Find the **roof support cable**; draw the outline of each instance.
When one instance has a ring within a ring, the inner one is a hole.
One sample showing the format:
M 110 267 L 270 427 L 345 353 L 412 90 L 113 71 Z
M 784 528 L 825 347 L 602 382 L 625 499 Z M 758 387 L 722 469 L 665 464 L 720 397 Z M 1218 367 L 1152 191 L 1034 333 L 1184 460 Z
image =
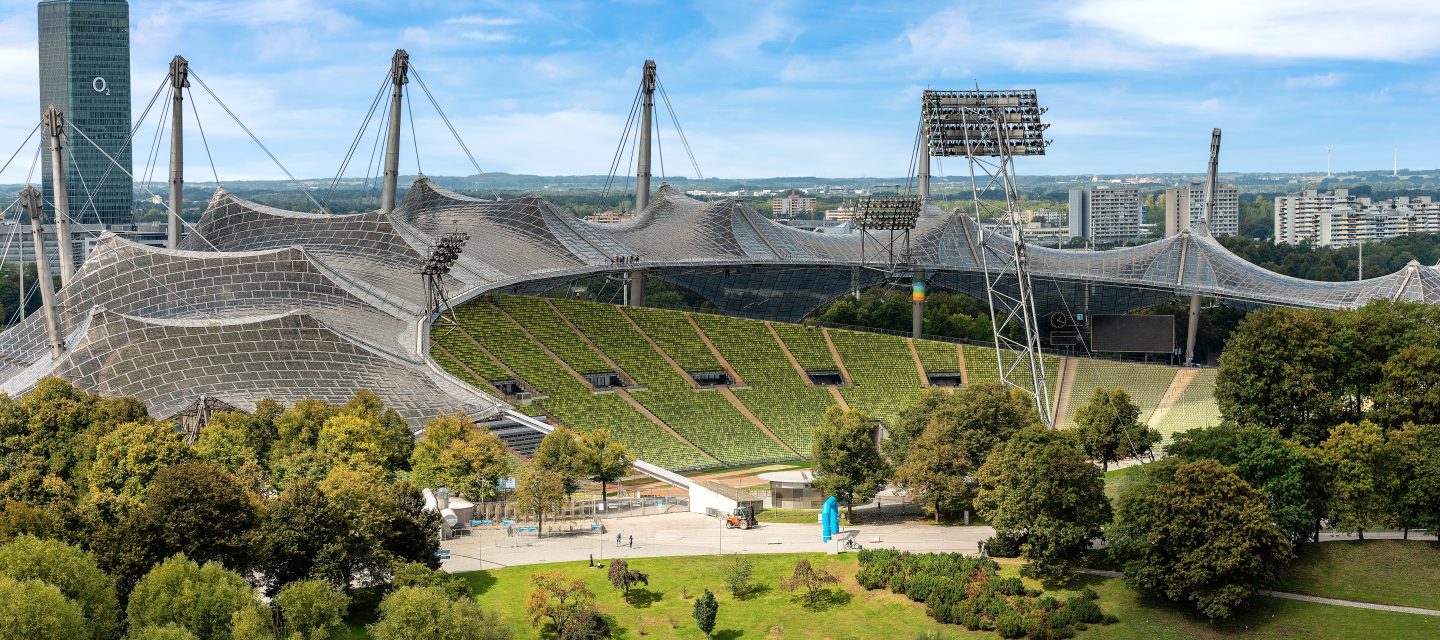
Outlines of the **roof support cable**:
M 383 155 L 379 153 L 386 128 L 390 107 L 389 101 L 382 101 L 380 116 L 377 121 L 376 133 L 372 149 L 372 155 L 366 167 L 364 185 L 366 197 L 373 196 L 378 197 L 378 191 L 379 181 L 382 175 Z
M 704 176 L 692 151 L 685 134 L 666 92 L 662 81 L 657 77 L 656 81 L 660 94 L 668 112 L 670 115 L 678 136 L 685 151 L 696 174 L 697 179 L 703 180 Z
M 637 88 L 626 122 L 622 131 L 622 136 L 613 155 L 606 182 L 602 192 L 602 197 L 607 196 L 612 185 L 619 171 L 621 159 L 625 157 L 625 148 L 636 118 L 641 106 L 641 89 Z
M 319 203 L 305 186 L 298 181 L 293 175 L 278 159 L 253 133 L 223 101 L 208 86 L 192 69 L 189 73 L 189 77 L 197 81 L 206 92 L 236 123 L 285 174 L 300 190 L 322 213 L 329 214 L 329 210 Z
M 410 99 L 410 93 L 406 91 L 405 96 L 407 117 L 412 133 L 412 145 L 415 154 L 416 170 L 417 176 L 423 174 L 418 146 L 418 139 L 415 128 L 415 120 Z
M 36 126 L 34 127 L 26 138 L 7 161 L 0 168 L 0 175 L 5 171 L 34 136 L 39 129 L 40 123 L 37 122 Z
M 194 115 L 196 124 L 202 139 L 202 144 L 205 150 L 217 187 L 221 186 L 221 181 L 211 152 L 205 132 L 198 113 L 192 91 L 186 86 L 186 93 L 191 97 L 189 101 Z
M 409 68 L 410 75 L 414 77 L 425 95 L 452 135 L 455 140 L 467 157 L 476 171 L 477 176 L 485 174 L 483 170 L 449 118 L 426 84 L 421 75 L 417 72 L 412 64 Z M 498 201 L 499 197 L 498 192 L 493 192 Z M 414 120 L 412 115 L 411 122 L 413 127 Z
M 390 85 L 388 71 L 386 77 L 381 83 L 354 138 L 351 143 L 336 175 L 332 180 L 325 198 L 325 203 L 329 204 L 337 187 L 354 156 L 375 114 L 377 108 L 383 98 L 386 87 Z M 367 179 L 366 183 L 368 186 L 368 164 L 367 167 Z
M 664 159 L 662 138 L 660 128 L 660 114 L 654 113 L 654 126 L 656 146 L 658 153 L 662 182 L 666 180 L 666 175 Z
M 120 148 L 121 153 L 131 148 L 135 137 L 161 94 L 169 85 L 168 74 L 157 87 L 150 100 L 133 125 Z M 101 175 L 95 187 L 96 192 L 105 184 L 114 171 L 115 165 L 107 165 L 105 170 Z M 96 212 L 96 222 L 100 222 L 97 210 Z M 79 221 L 78 217 L 71 217 Z M 162 116 L 161 122 L 165 121 Z

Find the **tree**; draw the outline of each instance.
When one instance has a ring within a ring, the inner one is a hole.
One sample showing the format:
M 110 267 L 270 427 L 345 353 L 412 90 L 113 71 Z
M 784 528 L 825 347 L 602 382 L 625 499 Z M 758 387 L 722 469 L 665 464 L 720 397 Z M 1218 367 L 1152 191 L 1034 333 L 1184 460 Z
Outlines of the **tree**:
M 180 553 L 154 568 L 136 584 L 127 606 L 128 620 L 132 629 L 173 624 L 189 630 L 200 640 L 227 640 L 231 637 L 232 623 L 235 614 L 247 608 L 264 610 L 249 584 L 238 575 L 213 562 L 201 566 Z
M 1122 387 L 1108 388 L 1097 388 L 1088 403 L 1077 410 L 1075 416 L 1076 427 L 1075 432 L 1086 455 L 1091 459 L 1102 462 L 1102 471 L 1107 471 L 1109 462 L 1117 462 L 1123 457 L 1139 457 L 1150 453 L 1152 446 L 1160 441 L 1162 437 L 1160 433 L 1139 423 L 1140 409 L 1132 401 Z
M 1071 434 L 1035 425 L 1016 432 L 1009 441 L 993 450 L 976 475 L 980 488 L 975 501 L 979 514 L 988 519 L 999 535 L 1023 536 L 1020 551 L 1036 574 L 1048 578 L 1059 578 L 1067 574 L 1073 562 L 1111 520 L 1111 504 L 1104 494 L 1103 474 L 1090 463 Z
M 609 567 L 607 576 L 611 584 L 617 589 L 621 589 L 628 603 L 629 592 L 632 587 L 638 584 L 644 584 L 648 586 L 648 574 L 635 570 L 630 570 L 627 561 L 620 558 L 612 561 Z
M 424 487 L 448 487 L 458 494 L 476 502 L 492 500 L 498 495 L 500 481 L 510 475 L 509 460 L 505 446 L 498 437 L 486 429 L 477 428 L 470 419 L 461 414 L 438 417 L 427 422 L 423 435 L 415 447 L 411 456 L 412 478 Z
M 259 530 L 257 555 L 267 592 L 272 596 L 288 583 L 320 575 L 335 577 L 345 572 L 318 565 L 342 559 L 351 547 L 344 515 L 337 510 L 316 482 L 303 478 L 291 483 L 270 503 Z
M 863 502 L 870 500 L 882 489 L 889 474 L 889 468 L 876 445 L 872 427 L 866 412 L 854 409 L 845 409 L 833 404 L 827 409 L 821 425 L 815 430 L 813 448 L 814 467 L 816 472 L 815 486 L 823 493 L 833 495 L 846 505 L 848 517 L 853 518 L 853 506 L 856 501 Z
M 382 471 L 372 468 L 364 470 L 337 467 L 320 484 L 321 491 L 340 515 L 346 531 L 344 548 L 321 564 L 328 567 L 325 578 L 338 585 L 349 585 L 357 581 L 368 583 L 382 582 L 397 566 L 405 562 L 419 562 L 438 568 L 435 552 L 439 548 L 436 533 L 439 525 L 438 514 L 424 511 L 423 497 L 418 489 L 408 483 L 390 480 Z
M 65 598 L 79 605 L 89 630 L 89 637 L 99 640 L 107 640 L 119 636 L 119 605 L 115 591 L 115 580 L 101 571 L 94 559 L 76 547 L 54 540 L 42 540 L 26 534 L 0 548 L 0 574 L 18 581 L 37 580 L 57 587 Z
M 1336 529 L 1355 533 L 1363 540 L 1365 530 L 1387 524 L 1391 513 L 1390 497 L 1396 494 L 1399 453 L 1387 445 L 1383 432 L 1376 424 L 1367 421 L 1359 424 L 1345 423 L 1331 429 L 1330 435 L 1318 448 L 1319 457 L 1324 465 L 1330 489 L 1326 511 Z
M 613 438 L 608 429 L 597 429 L 579 434 L 579 453 L 584 476 L 593 481 L 600 482 L 602 489 L 602 506 L 608 509 L 607 492 L 608 484 L 618 481 L 630 473 L 634 458 L 625 446 Z
M 543 438 L 532 457 L 531 465 L 535 468 L 556 474 L 561 478 L 564 488 L 564 494 L 568 497 L 578 490 L 580 481 L 585 475 L 584 463 L 577 438 L 574 432 L 563 426 L 559 426 Z
M 511 498 L 520 513 L 537 515 L 538 521 L 538 534 L 543 536 L 545 516 L 549 514 L 558 514 L 564 506 L 568 494 L 564 477 L 561 473 L 541 468 L 533 462 L 523 470 L 519 482 Z
M 304 580 L 290 583 L 281 589 L 276 599 L 285 621 L 285 627 L 290 637 L 300 640 L 328 640 L 346 636 L 344 619 L 350 599 L 342 592 L 335 589 L 326 582 L 318 580 Z
M 753 563 L 747 556 L 740 554 L 735 554 L 730 563 L 725 566 L 723 580 L 732 596 L 738 599 L 742 598 L 749 593 L 752 587 Z
M 1380 384 L 1389 374 L 1385 368 L 1392 363 L 1400 364 L 1402 368 L 1436 370 L 1440 365 L 1430 353 L 1428 363 L 1418 362 L 1425 356 L 1412 351 L 1402 358 L 1400 354 L 1414 346 L 1430 347 L 1440 343 L 1440 314 L 1434 306 L 1421 303 L 1377 300 L 1357 309 L 1335 314 L 1335 342 L 1339 352 L 1339 361 L 1343 364 L 1338 373 L 1343 390 L 1344 420 L 1355 421 L 1361 418 L 1369 401 L 1377 398 Z M 1417 390 L 1434 387 L 1433 379 L 1413 379 Z
M 692 614 L 700 631 L 708 637 L 714 629 L 718 612 L 718 604 L 713 593 L 707 588 L 695 602 Z
M 274 461 L 289 455 L 313 449 L 317 442 L 321 429 L 326 421 L 340 411 L 337 407 L 323 400 L 308 398 L 296 402 L 294 406 L 275 416 L 273 423 L 277 437 L 271 448 L 272 467 Z
M 138 507 L 144 500 L 157 473 L 165 467 L 185 461 L 191 457 L 191 451 L 169 425 L 146 421 L 124 423 L 97 441 L 95 459 L 88 477 L 90 491 L 109 493 L 120 497 L 131 508 Z
M 451 574 L 441 569 L 433 569 L 421 564 L 412 562 L 404 565 L 394 573 L 391 582 L 391 587 L 396 589 L 409 586 L 424 587 L 440 590 L 453 599 L 467 599 L 471 597 L 471 589 L 467 580 L 460 576 Z
M 1342 406 L 1336 392 L 1341 389 L 1340 374 L 1341 364 L 1339 351 L 1332 343 L 1335 323 L 1331 316 L 1317 311 L 1279 308 L 1254 311 L 1233 332 L 1221 356 L 1216 385 L 1216 400 L 1225 418 L 1238 424 L 1256 424 L 1278 430 L 1285 436 L 1296 435 L 1309 445 L 1322 440 L 1327 429 L 1338 421 Z
M 129 636 L 130 640 L 197 640 L 196 635 L 183 627 L 175 624 L 160 626 L 147 626 L 131 632 Z
M 37 580 L 18 581 L 0 574 L 0 638 L 7 640 L 68 640 L 90 636 L 82 610 L 78 604 L 66 598 L 56 586 Z
M 895 482 L 909 493 L 921 498 L 939 522 L 942 512 L 951 513 L 970 507 L 973 499 L 973 477 L 994 447 L 1004 442 L 1019 429 L 1039 422 L 1033 406 L 1023 394 L 998 383 L 979 383 L 942 398 L 935 396 L 923 396 L 920 406 L 931 406 L 924 429 L 909 448 L 904 460 L 895 473 Z
M 895 421 L 888 427 L 888 438 L 881 443 L 882 449 L 891 463 L 898 466 L 906 459 L 912 444 L 921 437 L 932 416 L 939 412 L 940 408 L 951 400 L 956 395 L 939 388 L 925 388 L 915 401 L 902 407 Z
M 1398 507 L 1400 525 L 1423 528 L 1429 531 L 1440 531 L 1440 425 L 1409 426 L 1396 439 L 1396 448 L 1408 452 L 1402 462 L 1403 468 L 1408 469 L 1401 491 Z
M 594 613 L 594 596 L 582 578 L 567 578 L 562 571 L 552 570 L 537 573 L 532 576 L 533 589 L 527 599 L 526 608 L 531 626 L 539 626 L 548 618 L 549 628 L 558 634 L 563 634 L 567 628 L 574 626 L 576 622 Z
M 1440 424 L 1440 348 L 1427 344 L 1418 344 L 1403 348 L 1383 365 L 1381 379 L 1374 389 L 1374 415 L 1376 420 L 1387 427 L 1397 428 L 1407 423 L 1424 424 Z
M 1271 519 L 1266 504 L 1266 496 L 1214 459 L 1185 463 L 1173 458 L 1145 466 L 1142 481 L 1128 488 L 1120 497 L 1118 520 L 1109 532 L 1111 556 L 1122 564 L 1125 580 L 1131 587 L 1171 601 L 1189 605 L 1212 620 L 1230 617 L 1237 609 L 1255 597 L 1257 591 L 1273 584 L 1292 555 L 1292 542 Z
M 238 420 L 224 420 L 217 422 L 212 420 L 199 433 L 191 450 L 197 459 L 214 464 L 233 474 L 237 473 L 247 462 L 254 462 L 260 459 L 249 442 L 244 423 Z M 232 412 L 225 415 L 236 415 Z
M 384 423 L 369 416 L 343 413 L 329 418 L 324 422 L 317 438 L 316 449 L 329 467 L 344 466 L 355 468 L 375 467 L 391 473 L 407 467 L 411 448 L 408 444 L 402 446 L 386 431 Z
M 260 506 L 257 497 L 231 475 L 210 463 L 186 463 L 167 466 L 156 473 L 154 483 L 143 507 L 116 526 L 104 528 L 96 537 L 95 550 L 102 565 L 118 578 L 121 593 L 128 593 L 130 586 L 156 563 L 178 552 L 203 563 L 214 561 L 239 571 L 247 571 L 253 566 L 255 533 L 260 523 Z
M 343 413 L 365 419 L 378 426 L 374 437 L 380 442 L 380 448 L 390 454 L 384 465 L 387 469 L 398 470 L 406 469 L 415 443 L 415 438 L 406 421 L 395 409 L 386 407 L 379 395 L 369 389 L 361 389 L 342 409 Z
M 801 558 L 797 563 L 791 575 L 781 581 L 781 587 L 790 592 L 802 589 L 805 593 L 806 606 L 811 608 L 815 606 L 820 593 L 828 585 L 838 582 L 838 578 L 830 573 L 813 567 L 808 559 Z
M 379 607 L 379 620 L 369 628 L 371 636 L 377 640 L 508 640 L 512 637 L 509 629 L 497 615 L 488 612 L 472 599 L 452 599 L 440 590 L 422 587 L 408 586 L 394 590 L 383 599 Z
M 1307 450 L 1296 442 L 1284 439 L 1277 431 L 1261 426 L 1237 427 L 1229 422 L 1211 427 L 1180 432 L 1166 449 L 1167 454 L 1189 462 L 1205 459 L 1214 459 L 1229 467 L 1250 485 L 1266 493 L 1272 518 L 1295 544 L 1303 542 L 1318 531 L 1325 506 L 1325 482 L 1320 465 L 1314 464 Z

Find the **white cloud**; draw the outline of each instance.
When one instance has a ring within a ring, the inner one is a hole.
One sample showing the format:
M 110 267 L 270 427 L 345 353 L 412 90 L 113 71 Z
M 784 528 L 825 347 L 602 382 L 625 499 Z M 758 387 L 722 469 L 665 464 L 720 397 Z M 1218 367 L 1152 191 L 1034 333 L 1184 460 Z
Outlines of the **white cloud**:
M 1433 35 L 1440 30 L 1440 3 L 1424 0 L 1213 0 L 1190 7 L 1177 7 L 1178 3 L 1149 0 L 1080 0 L 1070 4 L 1066 16 L 1078 27 L 1108 32 L 1143 45 L 1217 55 L 1265 58 L 1406 61 L 1431 57 L 1440 52 L 1440 40 Z
M 522 23 L 519 19 L 510 17 L 495 17 L 475 15 L 469 15 L 450 18 L 445 20 L 445 24 L 452 24 L 472 26 L 485 26 L 489 27 L 500 26 L 510 26 Z
M 1345 79 L 1346 74 L 1331 71 L 1327 73 L 1286 78 L 1281 84 L 1285 89 L 1321 89 L 1335 87 Z

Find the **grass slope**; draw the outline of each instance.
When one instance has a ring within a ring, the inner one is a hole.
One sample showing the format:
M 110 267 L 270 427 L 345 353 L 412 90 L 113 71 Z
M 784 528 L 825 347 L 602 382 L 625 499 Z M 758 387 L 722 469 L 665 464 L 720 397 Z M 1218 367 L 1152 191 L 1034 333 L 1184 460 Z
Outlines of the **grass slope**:
M 1391 605 L 1408 606 L 1440 610 L 1440 548 L 1431 542 L 1391 540 L 1369 540 L 1349 542 L 1327 542 L 1303 545 L 1297 549 L 1297 559 L 1288 570 L 1278 590 L 1335 598 Z
M 723 590 L 722 567 L 726 559 L 710 556 L 633 559 L 631 567 L 650 574 L 652 584 L 632 593 L 633 604 L 624 603 L 619 592 L 609 585 L 603 570 L 588 569 L 583 562 L 517 567 L 465 574 L 482 606 L 497 611 L 519 639 L 538 638 L 539 632 L 525 621 L 524 602 L 531 588 L 530 575 L 555 568 L 587 580 L 603 613 L 612 615 L 624 632 L 619 638 L 703 638 L 690 615 L 695 596 L 707 587 L 716 592 L 720 606 L 715 638 L 910 639 L 926 632 L 939 632 L 938 638 L 997 638 L 993 632 L 968 632 L 957 626 L 936 624 L 926 616 L 924 606 L 883 590 L 865 591 L 853 580 L 858 564 L 854 555 L 830 557 L 819 554 L 752 555 L 757 594 L 739 601 Z M 1060 598 L 1087 584 L 1098 590 L 1102 609 L 1121 618 L 1118 625 L 1094 625 L 1076 637 L 1083 639 L 1220 638 L 1275 640 L 1286 638 L 1440 638 L 1440 618 L 1358 609 L 1260 597 L 1252 608 L 1230 622 L 1211 623 L 1165 604 L 1142 597 L 1118 580 L 1078 575 L 1075 583 L 1051 592 Z M 803 609 L 776 585 L 801 556 L 842 577 L 827 609 L 815 612 Z M 1007 564 L 1001 573 L 1018 576 L 1018 564 Z

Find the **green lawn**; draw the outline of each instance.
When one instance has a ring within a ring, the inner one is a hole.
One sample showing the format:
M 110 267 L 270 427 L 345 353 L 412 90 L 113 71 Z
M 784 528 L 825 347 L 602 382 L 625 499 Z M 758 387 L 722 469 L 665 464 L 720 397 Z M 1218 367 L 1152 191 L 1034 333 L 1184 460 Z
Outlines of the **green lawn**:
M 1388 540 L 1369 540 L 1361 542 L 1328 542 L 1303 545 L 1297 549 L 1298 558 L 1291 566 L 1278 590 L 1383 604 L 1440 609 L 1440 548 L 1431 542 Z
M 829 557 L 819 554 L 804 555 L 821 567 L 842 576 L 832 604 L 826 611 L 806 611 L 775 585 L 802 554 L 752 555 L 759 593 L 739 602 L 723 591 L 720 558 L 709 556 L 635 559 L 630 566 L 651 575 L 651 584 L 635 593 L 635 604 L 626 604 L 606 580 L 605 573 L 574 562 L 465 573 L 482 605 L 499 611 L 519 639 L 538 638 L 538 631 L 526 622 L 523 606 L 530 589 L 529 577 L 536 571 L 556 569 L 587 579 L 603 612 L 612 616 L 625 631 L 621 638 L 702 638 L 690 617 L 695 595 L 707 586 L 716 592 L 720 607 L 715 638 L 911 639 L 926 631 L 938 631 L 940 638 L 997 638 L 992 632 L 968 632 L 956 626 L 938 625 L 926 616 L 924 606 L 885 591 L 864 591 L 853 579 L 857 566 L 855 555 Z M 1076 637 L 1083 639 L 1228 638 L 1264 640 L 1290 638 L 1440 638 L 1440 618 L 1374 611 L 1259 597 L 1254 607 L 1235 620 L 1215 625 L 1163 603 L 1147 601 L 1118 580 L 1081 575 L 1073 590 L 1088 583 L 1100 593 L 1102 609 L 1121 618 L 1118 625 L 1094 625 Z M 1001 573 L 1016 576 L 1019 565 L 1008 561 Z M 1052 592 L 1063 598 L 1069 591 Z
M 1137 465 L 1109 471 L 1104 474 L 1105 494 L 1111 500 L 1112 504 L 1118 503 L 1119 494 L 1124 489 L 1137 482 L 1141 479 L 1140 474 L 1144 473 L 1142 465 Z

